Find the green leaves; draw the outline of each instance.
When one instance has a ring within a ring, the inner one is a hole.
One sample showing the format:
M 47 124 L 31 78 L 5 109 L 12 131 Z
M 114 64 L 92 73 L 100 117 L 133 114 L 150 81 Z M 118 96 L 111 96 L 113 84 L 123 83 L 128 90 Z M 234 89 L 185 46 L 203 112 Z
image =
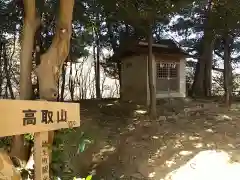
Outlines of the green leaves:
M 92 180 L 92 175 L 88 175 L 86 178 L 86 180 Z
M 92 180 L 92 175 L 89 175 L 85 178 L 78 178 L 74 177 L 73 180 Z
M 77 153 L 78 153 L 82 152 L 80 153 L 84 152 L 85 149 L 87 144 L 91 144 L 93 142 L 88 139 L 84 139 L 79 145 L 78 148 Z
M 92 139 L 91 141 L 89 137 L 88 139 L 85 135 L 84 137 L 85 133 L 83 132 L 82 131 L 78 145 L 77 154 L 81 153 L 85 151 L 87 145 L 88 145 L 93 143 Z
M 28 141 L 32 141 L 33 143 L 34 138 L 33 134 L 24 134 L 24 139 Z

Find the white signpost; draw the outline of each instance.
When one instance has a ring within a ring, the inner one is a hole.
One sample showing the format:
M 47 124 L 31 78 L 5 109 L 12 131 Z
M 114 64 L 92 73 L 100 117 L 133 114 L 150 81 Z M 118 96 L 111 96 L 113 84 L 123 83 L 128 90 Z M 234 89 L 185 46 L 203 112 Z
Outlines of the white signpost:
M 48 138 L 48 131 L 50 131 L 65 128 L 80 127 L 80 103 L 67 103 L 43 101 L 12 100 L 0 100 L 0 111 L 2 115 L 2 121 L 0 121 L 0 137 L 16 135 L 24 134 L 29 133 L 35 133 L 34 146 L 35 175 L 35 180 L 49 180 L 49 161 Z

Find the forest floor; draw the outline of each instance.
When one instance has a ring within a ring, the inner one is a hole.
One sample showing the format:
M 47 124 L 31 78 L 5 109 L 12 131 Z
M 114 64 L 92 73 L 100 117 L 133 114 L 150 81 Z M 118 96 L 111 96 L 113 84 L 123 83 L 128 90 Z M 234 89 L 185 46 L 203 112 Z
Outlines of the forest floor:
M 211 100 L 194 100 L 187 99 L 183 100 L 177 100 L 161 101 L 157 108 L 159 116 L 157 121 L 150 121 L 146 114 L 146 109 L 141 106 L 129 103 L 120 103 L 116 101 L 107 100 L 103 101 L 91 100 L 81 101 L 81 127 L 77 128 L 66 135 L 60 135 L 64 141 L 64 145 L 62 158 L 66 165 L 58 172 L 63 180 L 69 180 L 71 176 L 82 177 L 86 177 L 90 172 L 94 173 L 93 180 L 118 180 L 151 179 L 155 180 L 166 179 L 178 180 L 199 179 L 215 179 L 218 174 L 218 180 L 223 179 L 228 174 L 226 167 L 222 164 L 231 164 L 231 175 L 236 171 L 240 171 L 238 160 L 240 163 L 240 103 L 234 103 L 231 109 L 226 109 L 220 104 Z M 83 136 L 93 142 L 87 145 L 84 152 L 78 152 L 78 143 Z M 236 179 L 229 177 L 225 179 Z

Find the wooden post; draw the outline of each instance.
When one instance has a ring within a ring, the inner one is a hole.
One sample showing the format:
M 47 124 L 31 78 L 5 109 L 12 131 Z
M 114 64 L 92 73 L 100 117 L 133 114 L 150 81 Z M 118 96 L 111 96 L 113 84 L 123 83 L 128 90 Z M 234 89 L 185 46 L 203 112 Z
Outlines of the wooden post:
M 0 100 L 0 110 L 4 118 L 5 119 L 0 120 L 0 137 L 7 136 L 17 135 L 29 133 L 35 133 L 34 146 L 35 180 L 49 180 L 49 152 L 50 150 L 48 144 L 48 131 L 51 131 L 63 128 L 80 127 L 80 105 L 76 103 L 63 103 L 59 102 L 39 101 L 17 100 Z
M 43 132 L 39 133 L 35 133 L 34 140 L 34 161 L 37 166 L 35 166 L 35 175 L 34 173 L 35 180 L 49 180 L 49 151 L 47 141 L 48 143 L 48 132 Z

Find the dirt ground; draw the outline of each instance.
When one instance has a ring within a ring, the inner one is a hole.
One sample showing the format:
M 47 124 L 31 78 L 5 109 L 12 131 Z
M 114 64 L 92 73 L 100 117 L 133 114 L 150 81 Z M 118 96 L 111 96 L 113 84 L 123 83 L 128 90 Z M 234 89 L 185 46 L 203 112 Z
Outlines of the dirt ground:
M 202 100 L 195 101 L 188 99 L 183 100 L 168 100 L 159 102 L 158 109 L 159 116 L 157 121 L 150 121 L 146 114 L 146 109 L 142 106 L 130 103 L 121 103 L 112 100 L 99 101 L 95 100 L 81 101 L 81 127 L 76 129 L 66 135 L 62 135 L 64 142 L 64 152 L 63 159 L 67 165 L 59 173 L 63 180 L 69 180 L 72 176 L 81 177 L 86 177 L 90 172 L 94 173 L 93 180 L 118 180 L 151 179 L 155 180 L 166 179 L 167 174 L 179 168 L 198 153 L 205 150 L 223 150 L 232 154 L 232 161 L 236 162 L 240 160 L 240 150 L 238 151 L 240 144 L 240 110 L 240 104 L 235 103 L 230 110 L 226 109 L 218 103 L 211 100 Z M 82 131 L 85 137 L 92 140 L 92 143 L 87 146 L 83 153 L 77 151 Z

